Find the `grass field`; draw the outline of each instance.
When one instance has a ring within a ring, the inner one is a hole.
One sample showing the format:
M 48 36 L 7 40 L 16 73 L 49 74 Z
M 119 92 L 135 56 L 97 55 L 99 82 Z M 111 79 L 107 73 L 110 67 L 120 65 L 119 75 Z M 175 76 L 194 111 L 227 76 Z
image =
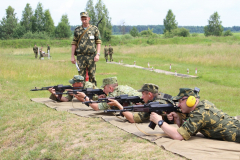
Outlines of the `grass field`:
M 61 84 L 68 85 L 68 80 L 77 74 L 77 69 L 70 61 L 70 47 L 65 47 L 57 48 L 51 47 L 51 60 L 46 59 L 42 60 L 34 59 L 32 48 L 14 49 L 9 48 L 1 49 L 0 70 L 0 134 L 0 159 L 185 159 L 166 151 L 159 147 L 147 141 L 125 132 L 97 118 L 92 119 L 80 117 L 66 112 L 58 112 L 43 105 L 31 102 L 29 98 L 48 97 L 49 93 L 44 91 L 34 92 L 28 91 L 35 87 L 40 87 Z M 232 116 L 240 115 L 239 103 L 240 87 L 238 80 L 240 77 L 240 47 L 239 42 L 230 43 L 226 42 L 181 45 L 177 44 L 143 46 L 139 45 L 127 46 L 118 46 L 114 47 L 114 61 L 119 61 L 123 60 L 124 63 L 131 64 L 136 60 L 136 65 L 147 67 L 148 62 L 155 68 L 169 70 L 169 65 L 172 64 L 172 70 L 186 75 L 187 67 L 190 71 L 190 75 L 194 75 L 195 68 L 198 68 L 197 78 L 182 78 L 163 74 L 159 74 L 143 70 L 105 63 L 102 52 L 100 61 L 97 64 L 97 70 L 96 75 L 99 87 L 103 78 L 117 76 L 120 85 L 129 85 L 138 90 L 144 83 L 154 83 L 159 85 L 161 91 L 172 95 L 177 95 L 180 87 L 199 87 L 201 99 L 207 99 L 212 102 L 220 109 Z

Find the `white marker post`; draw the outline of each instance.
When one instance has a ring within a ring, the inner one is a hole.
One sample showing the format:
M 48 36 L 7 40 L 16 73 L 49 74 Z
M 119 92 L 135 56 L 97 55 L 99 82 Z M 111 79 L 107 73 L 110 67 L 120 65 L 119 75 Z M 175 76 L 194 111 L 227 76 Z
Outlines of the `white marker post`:
M 150 68 L 150 65 L 148 61 L 148 68 Z
M 119 63 L 120 65 L 120 60 Z
M 136 61 L 134 61 L 134 67 L 136 65 Z
M 171 71 L 171 63 L 170 66 L 169 70 Z
M 187 69 L 187 74 L 189 74 L 189 69 Z
M 177 76 L 177 71 L 175 71 L 175 76 Z
M 121 60 L 121 63 L 123 63 L 123 60 Z
M 153 66 L 152 68 L 152 72 L 154 70 Z
M 195 74 L 197 75 L 197 67 L 195 70 Z

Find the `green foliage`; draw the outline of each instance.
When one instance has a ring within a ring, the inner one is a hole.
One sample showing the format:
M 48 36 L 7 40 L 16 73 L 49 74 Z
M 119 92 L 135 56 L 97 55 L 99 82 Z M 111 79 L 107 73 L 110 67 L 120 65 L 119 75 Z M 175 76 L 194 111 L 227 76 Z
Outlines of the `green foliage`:
M 48 33 L 44 32 L 37 32 L 33 33 L 29 31 L 30 32 L 25 33 L 22 37 L 24 39 L 50 39 L 50 35 Z
M 222 34 L 225 36 L 233 36 L 233 33 L 229 30 L 226 31 Z
M 32 20 L 33 13 L 32 9 L 29 3 L 27 3 L 25 7 L 23 12 L 22 13 L 22 18 L 20 22 L 21 26 L 23 26 L 25 28 L 26 32 L 31 31 L 32 31 L 32 22 L 33 18 Z
M 35 21 L 36 19 L 35 23 L 36 27 L 35 25 L 34 29 L 37 29 L 32 31 L 33 32 L 37 32 L 35 31 L 39 32 L 44 31 L 44 16 L 43 7 L 42 3 L 38 2 L 37 7 L 35 11 L 34 17 L 36 18 Z
M 67 15 L 63 15 L 61 19 L 61 21 L 55 29 L 55 37 L 58 38 L 69 38 L 71 35 L 70 25 L 69 24 Z
M 17 38 L 18 39 L 22 37 L 26 32 L 25 27 L 20 25 L 19 23 L 15 29 L 14 28 L 13 35 L 12 34 L 13 38 Z
M 148 30 L 141 31 L 140 34 L 141 36 L 150 37 L 148 36 L 153 36 L 154 35 L 153 30 L 153 29 L 148 28 Z
M 112 30 L 111 19 L 109 16 L 109 14 L 108 10 L 106 6 L 103 2 L 102 0 L 98 0 L 94 8 L 93 0 L 88 0 L 87 4 L 86 5 L 86 11 L 89 13 L 90 21 L 93 25 L 96 25 L 101 18 L 103 18 L 102 19 L 101 23 L 98 24 L 98 28 L 99 30 L 103 41 L 110 41 L 111 39 Z
M 175 28 L 177 29 L 173 29 L 171 32 L 167 31 L 166 32 L 164 35 L 165 38 L 173 38 L 174 36 L 183 37 L 189 37 L 190 35 L 189 30 L 188 30 L 184 28 Z
M 133 27 L 130 32 L 130 34 L 134 37 L 138 36 L 139 35 L 138 31 L 136 27 Z
M 223 31 L 223 29 L 222 24 L 221 26 L 222 21 L 220 21 L 220 17 L 216 11 L 213 15 L 211 15 L 209 20 L 208 21 L 209 24 L 208 25 L 204 27 L 204 35 L 207 36 L 221 36 Z
M 1 25 L 0 24 L 1 28 L 1 35 L 0 33 L 1 37 L 0 38 L 3 39 L 8 39 L 12 38 L 14 31 L 14 30 L 17 26 L 17 21 L 18 21 L 16 17 L 16 13 L 14 13 L 14 9 L 10 6 L 6 9 L 6 18 L 2 18 Z
M 164 28 L 164 33 L 168 32 L 166 31 L 170 32 L 174 29 L 176 29 L 178 24 L 175 19 L 175 15 L 173 13 L 171 9 L 170 9 L 167 14 L 165 19 L 164 20 L 164 24 L 165 30 Z
M 196 37 L 199 36 L 198 33 L 192 33 L 192 37 Z
M 44 31 L 50 35 L 50 36 L 54 36 L 54 32 L 55 28 L 54 23 L 49 10 L 47 9 L 44 13 Z

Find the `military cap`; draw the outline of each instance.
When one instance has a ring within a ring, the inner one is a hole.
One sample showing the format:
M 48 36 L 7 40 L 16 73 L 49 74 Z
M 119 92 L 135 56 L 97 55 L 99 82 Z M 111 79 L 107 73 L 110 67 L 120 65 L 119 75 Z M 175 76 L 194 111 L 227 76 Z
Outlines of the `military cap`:
M 177 101 L 185 96 L 189 97 L 190 96 L 194 96 L 195 98 L 199 98 L 201 97 L 197 94 L 199 93 L 190 88 L 181 88 L 178 90 L 180 90 L 179 94 L 177 96 L 173 97 L 172 98 L 173 101 Z
M 117 82 L 117 77 L 111 77 L 103 79 L 103 83 L 101 87 L 102 88 L 103 88 L 107 85 L 111 84 L 115 84 L 119 82 Z
M 88 12 L 81 12 L 80 15 L 82 17 L 89 17 Z
M 77 82 L 84 82 L 84 77 L 79 75 L 75 75 L 72 80 L 71 78 L 69 81 L 70 84 L 73 84 Z
M 146 84 L 143 84 L 142 88 L 137 91 L 139 92 L 148 91 L 154 93 L 158 93 L 158 89 L 159 87 L 157 85 L 149 83 L 144 83 Z

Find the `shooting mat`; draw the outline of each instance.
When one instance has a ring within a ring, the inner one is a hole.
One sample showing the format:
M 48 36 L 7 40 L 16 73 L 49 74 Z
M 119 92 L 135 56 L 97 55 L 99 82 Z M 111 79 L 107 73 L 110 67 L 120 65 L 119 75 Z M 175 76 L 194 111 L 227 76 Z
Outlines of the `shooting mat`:
M 87 117 L 100 117 L 104 120 L 121 129 L 129 133 L 130 133 L 154 143 L 159 146 L 167 150 L 185 157 L 191 159 L 199 160 L 206 159 L 212 159 L 210 160 L 219 159 L 224 159 L 224 160 L 228 159 L 235 160 L 233 159 L 240 160 L 240 145 L 239 143 L 223 141 L 213 140 L 205 138 L 200 134 L 193 136 L 190 140 L 186 141 L 173 140 L 167 137 L 161 129 L 162 128 L 156 127 L 154 131 L 148 127 L 148 123 L 134 124 L 129 123 L 123 119 L 119 119 L 111 114 L 104 113 L 101 111 L 95 111 L 89 107 L 74 99 L 73 102 L 59 102 L 53 101 L 47 98 L 33 98 L 32 101 L 44 104 L 48 107 L 55 109 L 58 111 L 66 111 L 80 116 Z M 141 132 L 140 129 L 148 134 L 153 134 L 151 135 L 147 135 Z M 240 119 L 240 116 L 236 116 L 235 118 Z M 158 136 L 152 135 L 154 134 L 158 134 Z M 176 124 L 172 126 L 177 127 Z

